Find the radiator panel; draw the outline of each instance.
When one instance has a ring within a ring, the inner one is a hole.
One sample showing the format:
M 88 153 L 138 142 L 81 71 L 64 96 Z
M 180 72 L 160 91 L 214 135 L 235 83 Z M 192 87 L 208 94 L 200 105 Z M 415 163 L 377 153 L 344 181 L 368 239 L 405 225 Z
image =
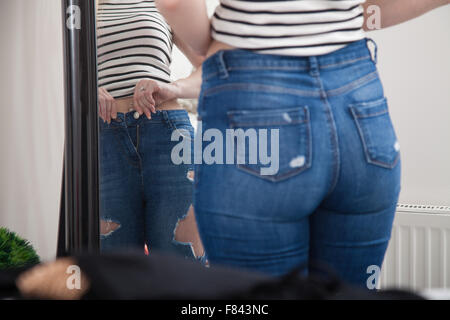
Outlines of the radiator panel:
M 383 288 L 390 288 L 394 287 L 418 290 L 433 288 L 450 288 L 450 207 L 421 205 L 411 205 L 399 204 L 394 224 L 391 239 L 382 268 L 379 286 Z

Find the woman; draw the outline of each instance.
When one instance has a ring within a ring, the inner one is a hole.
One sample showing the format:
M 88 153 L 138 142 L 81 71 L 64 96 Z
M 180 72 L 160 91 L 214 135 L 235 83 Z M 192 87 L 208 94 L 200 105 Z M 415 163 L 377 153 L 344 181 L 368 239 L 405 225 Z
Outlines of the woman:
M 199 230 L 211 264 L 218 263 L 257 270 L 275 275 L 284 274 L 297 266 L 318 262 L 330 264 L 346 281 L 365 286 L 368 276 L 367 271 L 381 266 L 389 239 L 400 188 L 400 162 L 399 145 L 390 118 L 387 103 L 374 61 L 367 46 L 363 31 L 365 6 L 378 5 L 381 10 L 381 20 L 384 27 L 410 19 L 437 6 L 447 4 L 448 0 L 411 1 L 407 0 L 367 1 L 359 0 L 317 1 L 253 1 L 221 0 L 210 25 L 203 1 L 157 0 L 158 7 L 180 37 L 200 53 L 207 53 L 208 58 L 203 65 L 203 80 L 199 109 L 203 131 L 213 128 L 220 130 L 224 136 L 239 128 L 241 137 L 234 131 L 237 138 L 227 160 L 234 159 L 234 165 L 199 165 L 196 169 L 195 207 Z M 271 175 L 263 174 L 263 169 L 267 169 L 267 159 L 253 159 L 245 153 L 256 145 L 260 153 L 269 148 L 277 163 Z M 273 133 L 274 140 L 268 139 L 268 134 Z M 258 131 L 267 134 L 255 136 Z M 243 139 L 242 132 L 249 132 Z
M 193 169 L 191 164 L 174 165 L 171 158 L 171 151 L 176 142 L 171 139 L 174 132 L 192 137 L 193 131 L 187 112 L 177 103 L 177 98 L 195 98 L 200 90 L 200 70 L 187 78 L 174 82 L 170 81 L 170 67 L 173 42 L 181 49 L 195 66 L 199 66 L 204 57 L 196 54 L 179 40 L 157 10 L 154 1 L 124 0 L 99 0 L 97 14 L 99 102 L 101 150 L 100 158 L 101 238 L 102 251 L 120 248 L 136 248 L 143 251 L 145 243 L 152 250 L 172 252 L 188 257 L 203 256 L 203 251 L 197 232 L 192 207 L 192 179 Z

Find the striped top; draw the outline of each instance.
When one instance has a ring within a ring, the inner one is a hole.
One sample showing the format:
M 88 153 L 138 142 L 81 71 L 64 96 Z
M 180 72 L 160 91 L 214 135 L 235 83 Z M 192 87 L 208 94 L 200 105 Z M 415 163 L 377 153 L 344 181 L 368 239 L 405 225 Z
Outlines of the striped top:
M 342 48 L 350 43 L 364 38 L 363 24 L 364 20 L 362 3 L 366 0 L 234 0 L 220 0 L 221 4 L 217 8 L 212 19 L 212 35 L 214 39 L 241 49 L 253 50 L 259 53 L 301 56 L 312 56 L 326 54 Z
M 100 0 L 98 5 L 97 18 L 98 74 L 99 86 L 104 88 L 115 98 L 121 98 L 133 95 L 136 84 L 144 78 L 166 83 L 170 82 L 170 68 L 173 45 L 172 32 L 170 27 L 156 8 L 154 0 Z

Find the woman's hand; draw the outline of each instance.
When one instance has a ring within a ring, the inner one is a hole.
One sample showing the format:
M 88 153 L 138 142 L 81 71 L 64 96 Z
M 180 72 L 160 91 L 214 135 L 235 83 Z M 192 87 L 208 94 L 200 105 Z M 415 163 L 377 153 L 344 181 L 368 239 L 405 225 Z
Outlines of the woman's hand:
M 194 99 L 198 98 L 200 92 L 202 68 L 199 68 L 188 77 L 171 83 L 161 83 L 151 80 L 142 80 L 136 85 L 134 97 L 134 108 L 141 115 L 145 113 L 147 118 L 151 119 L 151 112 L 156 113 L 156 107 L 168 101 L 180 98 L 183 99 Z
M 149 120 L 151 118 L 151 112 L 156 113 L 156 102 L 154 96 L 160 89 L 160 85 L 156 81 L 150 80 L 142 80 L 138 82 L 135 88 L 133 100 L 134 108 L 140 115 L 145 114 Z
M 16 282 L 17 287 L 25 298 L 40 299 L 69 300 L 79 300 L 86 294 L 90 287 L 90 281 L 81 270 L 79 286 L 81 287 L 70 289 L 67 284 L 71 282 L 69 270 L 77 265 L 77 263 L 71 256 L 47 263 L 38 265 L 20 275 Z
M 159 105 L 167 101 L 168 101 L 179 98 L 180 96 L 180 88 L 176 85 L 176 81 L 175 83 L 163 84 L 159 84 L 159 90 L 153 94 L 156 104 L 157 105 Z
M 159 83 L 155 81 L 151 80 L 141 80 L 136 87 L 135 91 L 134 100 L 134 107 L 140 114 L 145 113 L 148 118 L 151 119 L 151 112 L 156 113 L 156 107 L 166 102 L 180 97 L 180 88 L 174 83 L 164 84 L 166 83 Z
M 117 107 L 115 99 L 113 98 L 105 88 L 99 88 L 98 91 L 99 113 L 100 117 L 107 123 L 111 123 L 111 119 L 116 119 L 117 117 Z

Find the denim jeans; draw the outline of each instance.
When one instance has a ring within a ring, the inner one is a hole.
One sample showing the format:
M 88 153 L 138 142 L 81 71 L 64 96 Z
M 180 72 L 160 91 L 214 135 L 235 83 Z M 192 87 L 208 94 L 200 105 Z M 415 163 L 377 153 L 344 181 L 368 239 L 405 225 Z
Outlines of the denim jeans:
M 192 203 L 193 183 L 189 178 L 189 174 L 194 168 L 188 164 L 174 165 L 171 159 L 172 148 L 178 143 L 170 140 L 175 129 L 181 131 L 192 139 L 194 134 L 187 112 L 183 110 L 172 110 L 168 111 L 158 111 L 149 121 L 144 115 L 135 120 L 133 112 L 127 114 L 119 113 L 117 119 L 108 124 L 100 121 L 100 212 L 101 220 L 118 224 L 119 228 L 114 231 L 101 235 L 101 251 L 109 251 L 123 248 L 143 250 L 146 242 L 150 250 L 155 250 L 176 253 L 192 258 L 193 254 L 190 244 L 180 243 L 175 240 L 174 233 L 178 222 L 186 216 Z
M 378 73 L 366 40 L 361 40 L 330 54 L 313 57 L 262 55 L 243 50 L 220 51 L 206 60 L 203 66 L 203 83 L 199 106 L 199 117 L 202 121 L 203 132 L 214 127 L 225 136 L 228 129 L 278 131 L 278 146 L 267 137 L 270 152 L 278 151 L 278 170 L 269 175 L 260 173 L 268 164 L 263 161 L 226 164 L 197 164 L 194 200 L 199 231 L 211 265 L 220 264 L 255 270 L 274 275 L 285 274 L 296 267 L 316 263 L 329 265 L 345 280 L 354 284 L 365 285 L 373 266 L 381 266 L 389 240 L 400 189 L 400 160 L 399 147 Z M 258 141 L 259 150 L 265 145 L 261 134 Z M 245 142 L 245 151 L 251 144 Z M 208 145 L 203 143 L 204 152 Z M 243 149 L 235 150 L 238 155 Z

